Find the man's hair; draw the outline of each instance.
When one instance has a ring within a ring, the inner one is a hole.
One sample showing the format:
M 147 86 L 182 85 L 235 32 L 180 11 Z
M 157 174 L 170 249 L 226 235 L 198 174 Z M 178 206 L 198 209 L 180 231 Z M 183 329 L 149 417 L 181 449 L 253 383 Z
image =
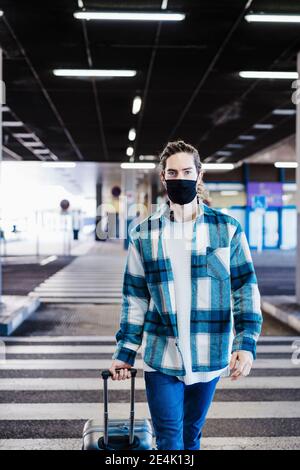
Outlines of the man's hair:
M 167 143 L 165 147 L 159 155 L 160 162 L 159 167 L 161 173 L 165 171 L 166 165 L 166 161 L 170 156 L 175 154 L 181 152 L 187 153 L 193 155 L 195 165 L 198 175 L 200 171 L 204 173 L 202 166 L 202 164 L 198 150 L 192 145 L 187 143 L 182 140 L 178 140 L 176 141 L 172 141 Z M 201 182 L 197 186 L 197 193 L 200 198 L 206 200 L 208 196 L 208 192 L 201 178 Z

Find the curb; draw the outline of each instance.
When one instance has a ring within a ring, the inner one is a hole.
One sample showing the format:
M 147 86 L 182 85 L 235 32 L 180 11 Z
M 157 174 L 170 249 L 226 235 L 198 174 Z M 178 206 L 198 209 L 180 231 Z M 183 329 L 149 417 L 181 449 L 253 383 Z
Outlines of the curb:
M 40 300 L 37 298 L 30 298 L 28 297 L 23 305 L 10 313 L 9 315 L 0 315 L 0 336 L 8 336 L 28 318 L 40 305 Z
M 300 305 L 299 310 L 291 313 L 278 307 L 272 303 L 268 300 L 265 300 L 262 296 L 261 302 L 261 306 L 264 311 L 281 322 L 292 328 L 300 334 Z

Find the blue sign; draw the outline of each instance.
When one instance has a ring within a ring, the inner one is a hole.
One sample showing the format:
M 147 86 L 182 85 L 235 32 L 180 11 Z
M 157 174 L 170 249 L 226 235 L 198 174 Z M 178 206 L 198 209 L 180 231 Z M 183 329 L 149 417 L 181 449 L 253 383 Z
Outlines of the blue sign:
M 283 192 L 282 187 L 282 182 L 247 182 L 247 205 L 253 207 L 253 196 L 266 196 L 267 200 L 268 206 L 282 207 L 282 196 Z
M 266 209 L 268 205 L 267 202 L 267 196 L 265 195 L 254 195 L 252 198 L 252 208 L 255 209 L 259 208 L 264 209 Z

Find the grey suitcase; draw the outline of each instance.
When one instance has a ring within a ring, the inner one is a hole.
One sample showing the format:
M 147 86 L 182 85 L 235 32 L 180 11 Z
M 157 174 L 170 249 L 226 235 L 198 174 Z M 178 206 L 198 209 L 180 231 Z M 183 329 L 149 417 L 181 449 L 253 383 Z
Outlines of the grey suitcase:
M 150 450 L 154 449 L 152 446 L 153 434 L 151 424 L 147 418 L 134 420 L 134 401 L 135 379 L 137 371 L 135 368 L 131 368 L 131 383 L 130 406 L 130 416 L 128 420 L 120 419 L 108 419 L 108 392 L 107 387 L 108 378 L 113 374 L 107 369 L 102 371 L 101 374 L 104 381 L 104 424 L 92 419 L 88 420 L 85 424 L 83 431 L 83 450 L 98 450 L 107 451 L 130 450 L 136 451 L 145 450 Z

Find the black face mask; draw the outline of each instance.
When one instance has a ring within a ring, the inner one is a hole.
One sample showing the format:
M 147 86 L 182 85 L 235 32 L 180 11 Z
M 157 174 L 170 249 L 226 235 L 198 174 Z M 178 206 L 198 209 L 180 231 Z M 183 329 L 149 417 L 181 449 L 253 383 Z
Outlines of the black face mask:
M 182 205 L 190 203 L 196 196 L 197 192 L 196 185 L 198 180 L 180 179 L 165 179 L 167 187 L 167 192 L 169 197 L 172 202 L 178 204 Z

